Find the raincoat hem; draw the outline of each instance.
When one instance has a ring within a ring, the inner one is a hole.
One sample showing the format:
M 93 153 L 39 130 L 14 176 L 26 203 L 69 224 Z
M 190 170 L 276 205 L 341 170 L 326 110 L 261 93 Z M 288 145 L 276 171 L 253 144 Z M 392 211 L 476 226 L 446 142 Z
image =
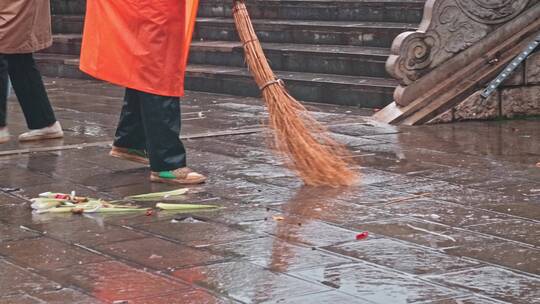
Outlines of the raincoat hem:
M 36 44 L 33 44 L 26 46 L 14 48 L 0 48 L 0 54 L 23 54 L 32 53 L 48 48 L 53 45 L 53 41 L 52 39 L 48 40 L 48 41 Z
M 100 75 L 94 70 L 86 67 L 80 64 L 79 68 L 81 71 L 97 79 L 105 81 L 119 86 L 136 90 L 161 96 L 172 97 L 182 97 L 185 95 L 184 88 L 179 91 L 171 92 L 173 91 L 166 91 L 153 89 L 148 87 L 144 87 L 136 85 L 127 80 L 125 81 L 121 81 L 109 79 L 106 77 Z

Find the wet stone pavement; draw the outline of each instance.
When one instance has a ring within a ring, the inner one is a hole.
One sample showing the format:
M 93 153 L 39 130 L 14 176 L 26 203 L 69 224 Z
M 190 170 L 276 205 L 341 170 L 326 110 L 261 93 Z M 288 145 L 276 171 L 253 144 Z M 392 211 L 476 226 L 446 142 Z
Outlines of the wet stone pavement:
M 353 108 L 313 105 L 309 108 L 352 152 L 363 182 L 349 189 L 307 188 L 300 182 L 266 146 L 268 135 L 261 126 L 266 114 L 258 99 L 189 92 L 183 102 L 183 130 L 190 166 L 209 175 L 208 184 L 194 187 L 181 203 L 212 203 L 224 207 L 216 211 L 190 213 L 160 212 L 150 216 L 142 214 L 123 214 L 92 216 L 31 214 L 28 199 L 44 191 L 70 192 L 107 199 L 120 199 L 128 195 L 173 189 L 169 186 L 148 183 L 149 168 L 107 156 L 121 104 L 122 90 L 99 82 L 58 79 L 46 79 L 50 96 L 66 132 L 66 139 L 27 144 L 14 141 L 0 146 L 0 303 L 381 303 L 385 304 L 404 303 L 540 303 L 540 167 L 540 120 L 462 123 L 450 125 L 395 128 L 368 120 L 369 112 Z M 16 102 L 9 102 L 9 124 L 13 135 L 25 131 L 25 124 Z M 356 241 L 356 235 L 367 230 L 370 237 Z

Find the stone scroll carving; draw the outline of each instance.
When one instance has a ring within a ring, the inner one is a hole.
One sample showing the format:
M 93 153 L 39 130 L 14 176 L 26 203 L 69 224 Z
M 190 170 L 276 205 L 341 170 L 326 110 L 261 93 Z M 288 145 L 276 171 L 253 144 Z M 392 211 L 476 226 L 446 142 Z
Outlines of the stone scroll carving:
M 394 41 L 392 48 L 392 53 L 387 62 L 387 71 L 400 82 L 400 90 L 414 82 L 460 52 L 466 49 L 480 40 L 506 22 L 512 19 L 524 11 L 531 2 L 536 3 L 540 0 L 428 0 L 425 7 L 424 18 L 418 31 L 412 32 L 405 32 L 398 36 Z M 399 98 L 395 98 L 399 105 Z
M 527 5 L 529 1 L 503 0 L 458 0 L 457 2 L 460 8 L 472 19 L 478 22 L 488 24 L 493 24 L 504 23 L 518 15 Z

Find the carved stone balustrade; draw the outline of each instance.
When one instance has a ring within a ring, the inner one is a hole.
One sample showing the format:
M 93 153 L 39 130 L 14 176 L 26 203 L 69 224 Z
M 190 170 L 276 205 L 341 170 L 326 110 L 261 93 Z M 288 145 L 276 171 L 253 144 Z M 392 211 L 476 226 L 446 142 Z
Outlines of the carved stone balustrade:
M 396 89 L 395 100 L 397 104 L 404 106 L 411 102 L 411 98 L 403 98 L 408 87 L 421 78 L 426 75 L 457 54 L 470 47 L 498 29 L 502 25 L 508 22 L 520 14 L 528 7 L 540 1 L 534 0 L 430 0 L 426 3 L 423 21 L 417 31 L 403 33 L 397 37 L 392 46 L 392 53 L 387 62 L 387 71 L 400 82 L 400 86 Z
M 417 31 L 401 33 L 393 42 L 391 54 L 386 64 L 387 71 L 400 82 L 394 93 L 394 102 L 375 114 L 374 118 L 384 122 L 412 125 L 438 121 L 453 121 L 471 119 L 487 119 L 499 117 L 513 117 L 514 113 L 518 115 L 537 115 L 540 111 L 540 96 L 531 102 L 526 100 L 540 90 L 540 84 L 531 76 L 521 76 L 522 82 L 507 83 L 489 100 L 479 100 L 479 91 L 491 80 L 540 33 L 540 0 L 428 0 L 425 5 L 423 21 Z M 518 71 L 533 70 L 535 66 L 540 66 L 540 56 L 531 56 Z

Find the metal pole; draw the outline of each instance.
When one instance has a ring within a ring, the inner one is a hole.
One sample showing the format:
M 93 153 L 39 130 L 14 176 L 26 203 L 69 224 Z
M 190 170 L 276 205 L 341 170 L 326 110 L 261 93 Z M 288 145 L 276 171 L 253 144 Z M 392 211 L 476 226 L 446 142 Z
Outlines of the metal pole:
M 507 79 L 511 76 L 514 71 L 518 68 L 520 64 L 524 62 L 529 56 L 540 44 L 540 33 L 517 57 L 513 59 L 511 63 L 507 65 L 503 71 L 492 81 L 489 84 L 486 88 L 480 95 L 485 99 L 486 99 L 495 92 L 500 85 Z

